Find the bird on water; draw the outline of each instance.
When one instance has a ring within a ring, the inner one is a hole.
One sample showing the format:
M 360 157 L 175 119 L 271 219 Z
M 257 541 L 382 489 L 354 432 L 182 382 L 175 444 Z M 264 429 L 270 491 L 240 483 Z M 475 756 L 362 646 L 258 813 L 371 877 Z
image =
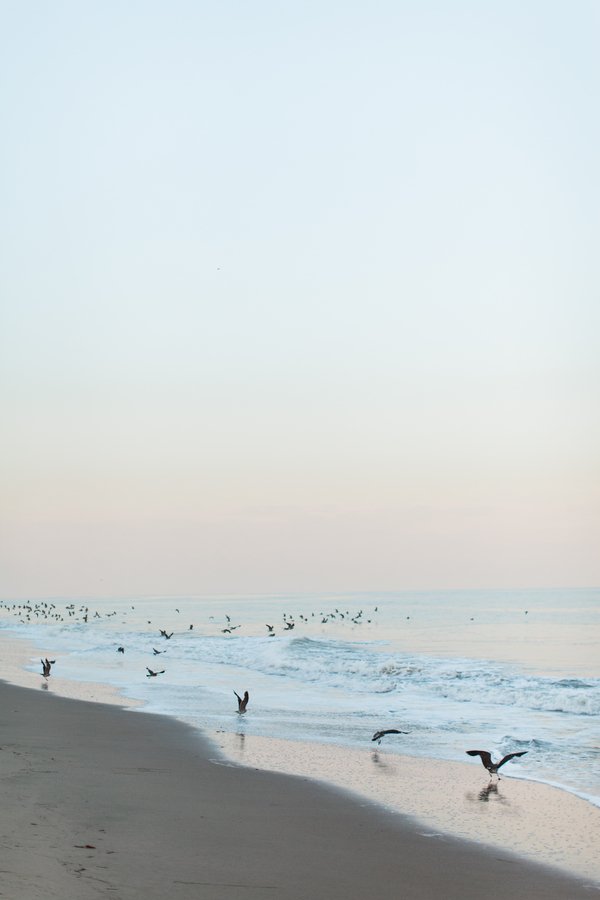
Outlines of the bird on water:
M 238 701 L 238 712 L 243 714 L 246 710 L 249 699 L 249 694 L 246 690 L 242 699 L 234 690 L 234 693 Z
M 483 765 L 489 773 L 491 779 L 494 773 L 499 778 L 498 770 L 507 762 L 514 757 L 520 757 L 526 754 L 529 751 L 523 751 L 510 753 L 504 756 L 501 760 L 496 763 L 493 762 L 490 752 L 481 750 L 470 750 L 465 752 L 471 756 L 480 756 Z

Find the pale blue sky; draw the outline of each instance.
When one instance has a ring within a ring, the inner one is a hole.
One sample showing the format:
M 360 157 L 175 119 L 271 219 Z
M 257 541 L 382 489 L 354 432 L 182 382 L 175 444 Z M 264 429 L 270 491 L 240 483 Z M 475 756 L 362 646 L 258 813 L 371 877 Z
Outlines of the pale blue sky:
M 0 596 L 152 594 L 536 585 L 599 584 L 599 289 L 600 7 L 594 2 L 255 2 L 0 2 L 0 239 L 2 443 Z

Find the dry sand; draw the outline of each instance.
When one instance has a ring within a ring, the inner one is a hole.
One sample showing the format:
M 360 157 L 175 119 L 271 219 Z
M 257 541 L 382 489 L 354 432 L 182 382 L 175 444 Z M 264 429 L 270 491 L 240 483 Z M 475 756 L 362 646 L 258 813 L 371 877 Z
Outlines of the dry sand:
M 0 777 L 2 781 L 2 805 L 0 809 L 0 896 L 16 900 L 82 900 L 111 897 L 121 900 L 231 900 L 274 897 L 283 900 L 356 900 L 371 896 L 386 900 L 493 900 L 576 900 L 598 896 L 597 887 L 509 855 L 446 836 L 422 836 L 412 821 L 309 780 L 227 764 L 214 745 L 188 727 L 170 719 L 108 705 L 61 698 L 48 691 L 28 689 L 0 682 Z

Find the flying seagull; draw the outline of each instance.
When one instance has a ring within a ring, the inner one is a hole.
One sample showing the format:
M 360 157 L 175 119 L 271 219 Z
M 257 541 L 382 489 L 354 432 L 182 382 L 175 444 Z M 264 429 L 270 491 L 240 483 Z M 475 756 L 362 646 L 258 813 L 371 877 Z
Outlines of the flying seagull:
M 172 631 L 169 635 L 165 630 L 161 629 L 160 628 L 160 633 L 164 638 L 168 640 L 169 639 L 173 636 L 173 632 Z
M 242 699 L 234 690 L 235 697 L 236 695 L 238 702 L 238 713 L 245 713 L 246 709 L 249 699 L 249 694 L 246 690 Z
M 159 655 L 167 651 L 160 651 L 153 647 L 153 651 L 154 655 Z
M 520 757 L 529 751 L 523 751 L 510 753 L 504 756 L 499 762 L 495 763 L 492 760 L 491 755 L 488 751 L 478 750 L 470 750 L 465 752 L 471 756 L 480 756 L 483 765 L 488 771 L 491 779 L 493 774 L 496 774 L 498 778 L 500 777 L 498 773 L 499 768 L 503 766 L 506 762 L 515 757 Z
M 409 732 L 403 731 L 396 729 L 388 729 L 375 732 L 371 740 L 376 741 L 380 744 L 383 737 L 388 734 L 409 734 Z
M 154 671 L 147 667 L 147 673 L 148 673 L 146 677 L 155 677 L 161 674 L 165 674 L 165 670 L 158 671 Z

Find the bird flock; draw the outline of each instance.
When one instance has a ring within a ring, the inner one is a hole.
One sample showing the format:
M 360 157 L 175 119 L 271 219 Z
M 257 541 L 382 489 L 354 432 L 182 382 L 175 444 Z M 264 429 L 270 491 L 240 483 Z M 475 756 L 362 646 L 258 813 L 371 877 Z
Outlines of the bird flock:
M 131 612 L 135 610 L 135 605 L 131 604 L 129 609 L 116 609 L 105 612 L 94 610 L 87 604 L 70 602 L 63 605 L 50 601 L 25 602 L 21 603 L 0 601 L 0 616 L 5 618 L 13 617 L 21 624 L 35 624 L 39 623 L 58 624 L 91 624 L 121 617 L 121 624 L 128 625 L 127 619 Z M 335 622 L 359 626 L 363 624 L 371 624 L 379 609 L 377 606 L 368 614 L 361 609 L 355 612 L 337 607 L 329 611 L 293 614 L 283 611 L 280 624 L 265 624 L 266 634 L 269 638 L 275 638 L 278 634 L 291 632 L 299 625 L 318 625 L 323 626 Z M 234 622 L 230 614 L 225 614 L 223 622 L 219 625 L 214 616 L 209 616 L 208 628 L 218 628 L 219 634 L 232 635 L 244 627 L 242 622 Z M 42 675 L 47 680 L 50 676 L 50 669 L 55 661 L 42 660 Z M 146 678 L 153 678 L 166 673 L 166 669 L 155 670 L 146 665 Z M 167 642 L 177 633 L 173 630 L 168 631 L 161 627 L 157 634 Z M 120 643 L 116 648 L 117 653 L 124 655 L 127 647 Z M 152 647 L 153 656 L 157 656 L 167 651 Z M 186 632 L 194 631 L 194 623 L 189 623 Z M 181 610 L 176 606 L 173 611 L 179 615 Z M 247 698 L 244 707 L 240 712 L 246 712 Z M 152 621 L 148 619 L 145 624 L 152 625 Z
M 102 613 L 90 610 L 89 605 L 70 603 L 60 607 L 56 603 L 47 601 L 16 603 L 0 602 L 0 615 L 16 617 L 21 624 L 44 622 L 53 623 L 79 623 L 86 624 L 101 620 L 112 619 L 119 615 L 127 615 L 128 611 L 113 610 Z M 335 607 L 334 611 L 293 615 L 283 611 L 281 625 L 265 623 L 268 638 L 275 638 L 279 632 L 292 632 L 298 623 L 309 624 L 318 623 L 323 626 L 331 622 L 346 623 L 356 626 L 371 624 L 379 609 L 376 605 L 371 613 L 364 613 L 362 609 L 355 613 Z M 495 763 L 488 750 L 466 750 L 466 754 L 473 757 L 479 757 L 491 780 L 494 775 L 499 779 L 499 769 L 512 759 L 524 756 L 528 751 L 510 752 Z M 391 728 L 376 731 L 370 740 L 380 745 L 383 738 L 390 735 L 409 735 L 409 731 Z M 234 623 L 230 615 L 225 614 L 223 627 L 219 627 L 220 634 L 231 635 L 242 628 L 242 623 Z M 239 714 L 246 713 L 249 701 L 249 693 L 246 689 L 242 697 L 234 690 Z M 56 662 L 45 657 L 41 661 L 43 678 L 47 681 Z M 155 678 L 166 673 L 165 669 L 155 670 L 146 665 L 146 678 Z M 176 632 L 160 628 L 157 634 L 168 642 Z M 157 656 L 166 653 L 166 648 L 162 650 L 151 647 L 153 655 Z M 120 644 L 116 649 L 117 653 L 125 654 L 126 647 Z M 194 623 L 190 623 L 186 631 L 194 630 Z M 215 625 L 215 617 L 210 615 L 209 620 Z M 175 613 L 180 614 L 179 608 L 175 608 Z M 147 620 L 148 625 L 152 624 L 151 620 Z M 135 606 L 131 605 L 131 610 L 135 610 Z

